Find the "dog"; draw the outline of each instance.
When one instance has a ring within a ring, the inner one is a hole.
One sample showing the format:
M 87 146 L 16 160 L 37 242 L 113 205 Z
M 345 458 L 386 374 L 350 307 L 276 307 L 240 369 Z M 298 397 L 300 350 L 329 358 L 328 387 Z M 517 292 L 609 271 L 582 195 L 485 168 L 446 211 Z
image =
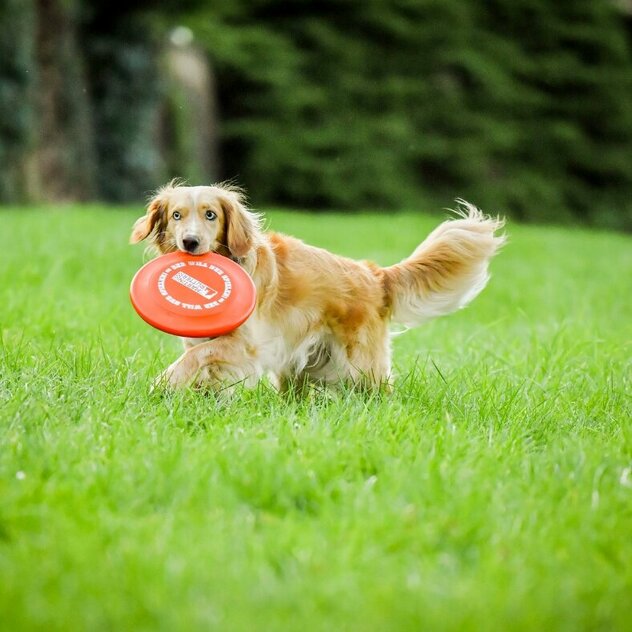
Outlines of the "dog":
M 323 385 L 344 384 L 365 389 L 390 389 L 391 363 L 390 323 L 398 323 L 410 328 L 464 307 L 483 290 L 489 278 L 488 263 L 504 242 L 505 236 L 497 234 L 504 221 L 483 215 L 478 208 L 460 199 L 456 217 L 441 224 L 401 263 L 383 268 L 369 261 L 356 261 L 307 244 L 291 236 L 263 230 L 261 215 L 248 210 L 242 190 L 231 185 L 185 186 L 173 182 L 158 190 L 148 205 L 145 215 L 135 222 L 130 239 L 131 244 L 147 239 L 163 254 L 178 250 L 196 255 L 213 252 L 232 258 L 251 275 L 257 291 L 256 309 L 245 323 L 229 334 L 213 339 L 183 339 L 185 352 L 159 376 L 157 383 L 169 387 L 208 387 L 217 392 L 242 384 L 251 388 L 266 375 L 279 390 L 286 391 L 314 383 Z

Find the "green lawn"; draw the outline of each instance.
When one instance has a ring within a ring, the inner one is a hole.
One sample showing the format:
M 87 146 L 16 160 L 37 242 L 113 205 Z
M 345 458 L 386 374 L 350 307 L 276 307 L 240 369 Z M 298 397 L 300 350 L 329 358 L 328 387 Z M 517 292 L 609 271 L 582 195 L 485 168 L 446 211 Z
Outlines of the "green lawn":
M 147 393 L 151 379 L 180 353 L 180 341 L 151 329 L 134 314 L 127 297 L 129 280 L 142 261 L 142 248 L 127 246 L 130 225 L 140 211 L 91 207 L 79 209 L 0 210 L 3 243 L 0 258 L 0 626 L 4 630 L 340 630 L 632 630 L 632 430 L 630 395 L 632 336 L 632 240 L 625 236 L 579 230 L 508 225 L 509 243 L 493 263 L 490 285 L 468 309 L 396 338 L 394 359 L 399 377 L 392 397 L 368 400 L 357 394 L 314 395 L 301 402 L 288 400 L 263 387 L 219 408 L 209 396 L 188 392 L 166 397 Z M 392 263 L 407 255 L 442 215 L 304 215 L 276 212 L 268 214 L 272 226 L 343 254 Z

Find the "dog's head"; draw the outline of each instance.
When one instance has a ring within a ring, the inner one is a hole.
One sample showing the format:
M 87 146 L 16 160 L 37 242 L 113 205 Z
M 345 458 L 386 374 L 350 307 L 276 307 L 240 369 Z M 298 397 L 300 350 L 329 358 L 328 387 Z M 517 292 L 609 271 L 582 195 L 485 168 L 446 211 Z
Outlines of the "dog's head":
M 237 259 L 245 258 L 253 248 L 258 237 L 260 226 L 259 217 L 246 209 L 242 192 L 235 187 L 223 185 L 209 186 L 182 186 L 172 183 L 158 190 L 149 203 L 146 214 L 135 222 L 130 238 L 130 243 L 138 243 L 148 237 L 162 254 L 179 250 L 197 255 L 214 252 Z

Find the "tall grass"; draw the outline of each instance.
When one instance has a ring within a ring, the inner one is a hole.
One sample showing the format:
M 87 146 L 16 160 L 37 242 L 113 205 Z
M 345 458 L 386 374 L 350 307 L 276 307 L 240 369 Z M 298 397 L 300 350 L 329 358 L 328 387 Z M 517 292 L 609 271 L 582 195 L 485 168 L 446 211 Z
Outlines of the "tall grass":
M 395 338 L 396 386 L 391 397 L 363 397 L 353 393 L 314 393 L 302 400 L 285 399 L 264 385 L 222 406 L 203 394 L 149 395 L 150 380 L 180 353 L 178 340 L 150 329 L 134 314 L 127 297 L 129 280 L 142 261 L 142 250 L 125 245 L 134 213 L 92 208 L 5 210 L 0 216 L 4 236 L 0 270 L 0 625 L 6 630 L 149 629 L 291 630 L 498 629 L 527 630 L 630 629 L 629 602 L 632 589 L 632 434 L 630 387 L 632 336 L 632 243 L 625 236 L 568 229 L 508 226 L 510 243 L 494 262 L 491 284 L 468 309 Z M 410 215 L 308 216 L 273 211 L 271 226 L 344 254 L 391 264 L 409 253 L 440 218 Z

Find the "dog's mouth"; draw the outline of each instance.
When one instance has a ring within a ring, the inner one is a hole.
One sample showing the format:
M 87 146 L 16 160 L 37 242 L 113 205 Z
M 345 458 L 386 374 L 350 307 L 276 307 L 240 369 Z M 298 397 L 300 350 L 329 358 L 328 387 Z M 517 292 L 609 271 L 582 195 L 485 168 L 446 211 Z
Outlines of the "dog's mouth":
M 214 253 L 225 256 L 231 256 L 228 250 L 219 240 L 210 240 L 207 238 L 200 238 L 191 236 L 183 237 L 177 237 L 172 240 L 172 251 L 177 250 L 184 253 L 196 256 L 202 256 L 210 253 Z
M 179 250 L 185 253 L 195 255 L 200 255 L 207 254 L 211 249 L 210 247 L 204 244 L 196 237 L 185 237 L 177 240 L 177 246 Z

